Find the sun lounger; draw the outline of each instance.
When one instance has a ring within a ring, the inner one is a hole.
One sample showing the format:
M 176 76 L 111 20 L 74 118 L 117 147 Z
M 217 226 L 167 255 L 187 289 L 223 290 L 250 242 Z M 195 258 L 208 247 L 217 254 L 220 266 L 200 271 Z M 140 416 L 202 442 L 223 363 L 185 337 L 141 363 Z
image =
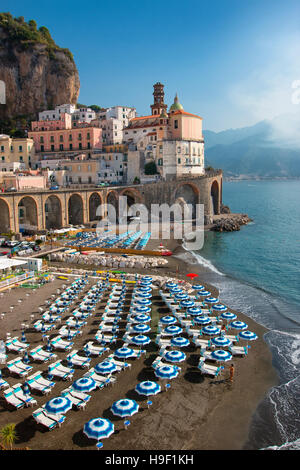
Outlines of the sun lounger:
M 48 373 L 53 376 L 61 378 L 64 380 L 72 380 L 74 373 L 74 369 L 62 366 L 61 362 L 59 361 L 49 365 L 48 369 Z
M 18 359 L 20 358 L 14 360 L 6 363 L 8 370 L 9 368 L 10 373 L 12 373 L 22 377 L 26 376 L 32 370 L 32 366 L 28 366 L 23 363 L 21 359 Z
M 68 391 L 64 391 L 61 393 L 61 397 L 62 396 L 69 399 L 72 403 L 72 405 L 78 409 L 84 409 L 87 403 L 87 402 L 78 398 L 73 395 Z
M 20 353 L 25 351 L 29 346 L 29 344 L 20 342 L 18 339 L 18 337 L 15 337 L 7 341 L 6 342 L 6 347 L 9 351 L 20 352 Z
M 198 338 L 193 338 L 193 341 L 196 347 L 200 347 L 202 349 L 207 349 L 205 348 L 210 347 L 210 340 L 206 340 Z
M 46 362 L 49 360 L 55 359 L 57 356 L 56 354 L 45 351 L 42 348 L 42 346 L 38 346 L 30 351 L 29 350 L 29 355 L 31 356 L 33 360 L 37 361 Z
M 15 396 L 13 388 L 9 388 L 3 392 L 3 396 L 6 402 L 7 403 L 17 409 L 22 408 L 25 406 L 25 403 L 21 400 Z
M 26 395 L 21 387 L 21 384 L 19 383 L 12 386 L 12 387 L 14 395 L 20 400 L 25 403 L 26 406 L 33 406 L 37 404 L 37 400 L 35 400 L 32 396 L 28 395 Z
M 232 355 L 242 356 L 246 356 L 248 353 L 248 349 L 246 347 L 238 346 L 231 346 L 230 348 L 229 346 L 229 351 L 230 351 Z
M 109 350 L 109 348 L 103 347 L 95 346 L 91 340 L 90 342 L 86 343 L 84 347 L 84 349 L 87 349 L 90 353 L 91 355 L 96 356 L 100 356 L 105 352 Z
M 77 365 L 83 368 L 89 367 L 91 360 L 90 358 L 80 356 L 77 354 L 78 350 L 72 350 L 68 356 L 68 362 L 69 360 L 72 364 L 73 365 Z
M 228 339 L 233 343 L 239 342 L 239 340 L 238 336 L 232 335 L 228 335 L 227 334 L 223 335 L 223 336 Z
M 0 390 L 10 387 L 9 383 L 0 377 Z
M 69 341 L 63 340 L 61 336 L 57 336 L 50 341 L 50 342 L 52 346 L 56 349 L 67 351 L 67 350 L 71 349 L 74 343 L 71 341 Z
M 71 337 L 72 339 L 78 335 L 82 335 L 82 331 L 78 330 L 70 330 L 64 326 L 58 330 L 59 335 L 63 338 Z
M 62 415 L 50 415 L 42 408 L 37 409 L 32 415 L 35 420 L 38 424 L 42 424 L 44 426 L 48 429 L 51 430 L 57 426 L 61 427 L 61 424 L 65 421 L 66 417 Z
M 222 367 L 218 367 L 211 365 L 207 364 L 203 359 L 200 359 L 198 366 L 198 367 L 202 374 L 207 375 L 209 375 L 213 377 L 216 377 L 221 373 Z
M 108 360 L 112 361 L 116 366 L 121 368 L 122 370 L 126 368 L 131 368 L 131 363 L 120 361 L 115 358 L 114 354 L 112 354 L 108 356 L 107 359 Z
M 92 396 L 83 392 L 79 392 L 79 391 L 73 389 L 72 386 L 63 391 L 62 394 L 64 393 L 68 393 L 73 397 L 86 403 L 90 400 L 91 397 Z
M 97 383 L 98 388 L 102 388 L 110 384 L 114 384 L 117 378 L 109 376 L 111 377 L 109 377 L 100 375 L 95 372 L 94 367 L 87 372 L 83 376 L 90 377 Z
M 33 325 L 36 330 L 36 331 L 41 332 L 42 329 L 44 329 L 44 331 L 49 331 L 55 328 L 55 324 L 47 323 L 48 324 L 41 322 L 43 321 L 39 320 L 38 321 L 33 324 L 35 325 Z
M 50 393 L 52 389 L 55 385 L 55 382 L 50 381 L 41 376 L 42 371 L 38 371 L 34 374 L 33 374 L 27 378 L 27 382 L 30 388 L 33 390 L 41 392 L 42 394 L 46 394 Z

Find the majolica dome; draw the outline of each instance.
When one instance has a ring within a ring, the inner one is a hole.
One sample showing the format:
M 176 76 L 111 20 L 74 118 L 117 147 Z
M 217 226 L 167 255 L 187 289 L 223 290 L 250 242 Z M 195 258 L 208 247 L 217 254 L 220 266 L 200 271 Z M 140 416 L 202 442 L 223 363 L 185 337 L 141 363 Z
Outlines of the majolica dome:
M 174 111 L 183 110 L 183 106 L 180 104 L 177 93 L 176 92 L 175 100 L 174 98 L 174 103 L 172 104 L 170 108 L 170 112 Z

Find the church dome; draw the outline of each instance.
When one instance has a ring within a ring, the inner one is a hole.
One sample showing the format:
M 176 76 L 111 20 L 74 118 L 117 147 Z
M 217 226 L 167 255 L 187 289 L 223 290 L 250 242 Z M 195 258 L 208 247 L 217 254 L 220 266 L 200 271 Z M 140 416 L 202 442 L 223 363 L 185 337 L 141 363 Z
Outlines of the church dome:
M 172 104 L 170 108 L 170 112 L 174 111 L 183 110 L 183 106 L 180 104 L 177 93 L 176 92 L 175 100 L 174 98 L 174 103 Z

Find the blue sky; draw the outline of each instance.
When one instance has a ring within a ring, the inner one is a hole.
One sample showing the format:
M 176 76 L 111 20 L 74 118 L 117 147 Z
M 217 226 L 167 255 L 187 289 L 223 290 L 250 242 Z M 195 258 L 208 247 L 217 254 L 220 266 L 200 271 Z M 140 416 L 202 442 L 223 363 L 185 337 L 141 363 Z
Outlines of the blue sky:
M 73 53 L 79 72 L 81 84 L 79 102 L 86 104 L 98 104 L 104 107 L 120 104 L 136 107 L 139 115 L 149 114 L 152 101 L 153 83 L 160 81 L 165 84 L 166 102 L 171 105 L 176 91 L 185 110 L 203 116 L 203 128 L 217 131 L 251 125 L 264 118 L 271 118 L 282 113 L 300 110 L 291 104 L 292 82 L 300 79 L 300 2 L 296 0 L 190 0 L 140 0 L 114 1 L 92 0 L 88 2 L 63 0 L 41 1 L 1 0 L 1 11 L 9 11 L 15 16 L 24 16 L 26 21 L 33 19 L 41 26 L 47 26 L 58 45 L 69 48 Z

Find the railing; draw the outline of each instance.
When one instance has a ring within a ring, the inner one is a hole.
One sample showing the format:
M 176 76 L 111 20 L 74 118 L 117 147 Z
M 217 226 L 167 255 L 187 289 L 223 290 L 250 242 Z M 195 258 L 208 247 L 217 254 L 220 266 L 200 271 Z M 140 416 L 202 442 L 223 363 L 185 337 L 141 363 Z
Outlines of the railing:
M 29 271 L 19 276 L 15 276 L 6 280 L 0 282 L 0 289 L 16 283 L 18 283 L 24 280 L 34 277 L 34 271 Z

